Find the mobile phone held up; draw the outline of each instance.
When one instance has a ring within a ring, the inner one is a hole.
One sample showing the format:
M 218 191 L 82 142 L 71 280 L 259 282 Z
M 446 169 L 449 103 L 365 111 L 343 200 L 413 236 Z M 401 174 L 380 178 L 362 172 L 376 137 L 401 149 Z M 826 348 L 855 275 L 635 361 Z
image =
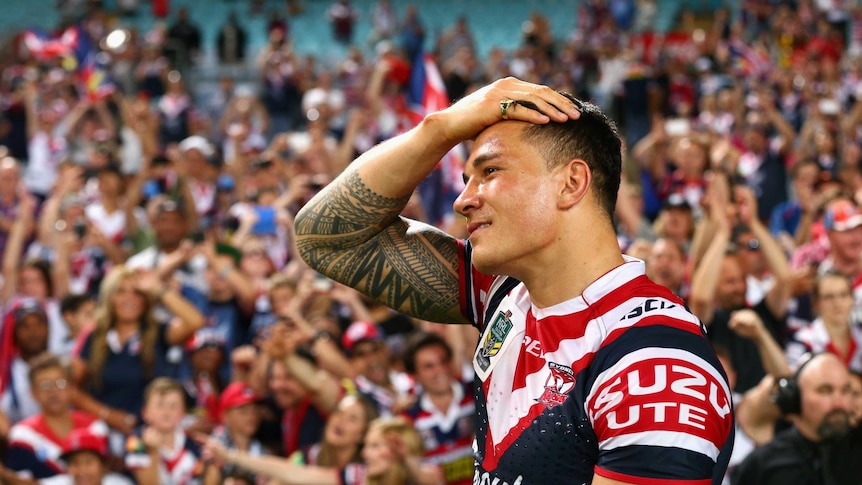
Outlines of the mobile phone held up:
M 255 235 L 272 235 L 276 234 L 276 212 L 275 208 L 268 206 L 255 206 L 253 210 L 257 213 L 257 221 L 250 232 Z

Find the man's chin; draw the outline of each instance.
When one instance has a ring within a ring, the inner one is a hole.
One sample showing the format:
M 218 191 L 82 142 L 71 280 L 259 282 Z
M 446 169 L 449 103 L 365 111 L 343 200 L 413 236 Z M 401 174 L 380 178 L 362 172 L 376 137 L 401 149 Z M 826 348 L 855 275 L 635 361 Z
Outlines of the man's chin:
M 829 413 L 823 420 L 818 428 L 818 434 L 822 441 L 833 441 L 841 438 L 849 432 L 851 427 L 850 418 L 848 413 L 840 410 Z

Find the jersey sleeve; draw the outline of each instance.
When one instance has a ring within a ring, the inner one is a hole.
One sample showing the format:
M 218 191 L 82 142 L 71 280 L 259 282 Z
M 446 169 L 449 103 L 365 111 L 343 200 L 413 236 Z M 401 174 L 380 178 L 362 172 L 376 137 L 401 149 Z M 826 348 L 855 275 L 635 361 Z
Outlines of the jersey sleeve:
M 732 445 L 734 430 L 730 389 L 719 363 L 703 335 L 695 327 L 689 330 L 660 325 L 632 327 L 600 350 L 596 357 L 596 372 L 585 403 L 585 409 L 596 435 L 599 453 L 595 474 L 608 478 L 635 484 L 679 483 L 708 485 L 724 474 Z

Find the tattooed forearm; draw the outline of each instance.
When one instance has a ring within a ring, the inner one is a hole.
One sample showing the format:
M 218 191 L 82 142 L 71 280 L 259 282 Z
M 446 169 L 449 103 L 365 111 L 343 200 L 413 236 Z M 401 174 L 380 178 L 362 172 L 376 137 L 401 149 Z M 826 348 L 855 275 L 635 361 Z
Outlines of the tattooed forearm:
M 430 320 L 450 322 L 458 318 L 459 299 L 457 267 L 457 244 L 453 238 L 429 227 L 427 231 L 408 233 L 408 224 L 397 216 L 408 198 L 394 199 L 382 197 L 369 190 L 354 172 L 341 185 L 309 207 L 304 208 L 297 218 L 298 247 L 303 258 L 316 270 L 402 312 Z
M 339 250 L 366 242 L 394 221 L 409 199 L 409 195 L 402 198 L 388 198 L 372 192 L 363 182 L 354 170 L 343 182 L 335 186 L 328 187 L 321 197 L 314 200 L 303 208 L 296 217 L 296 234 L 299 239 L 299 248 L 304 259 L 312 264 L 308 259 L 310 250 L 323 247 Z M 306 241 L 304 236 L 314 235 L 312 241 Z

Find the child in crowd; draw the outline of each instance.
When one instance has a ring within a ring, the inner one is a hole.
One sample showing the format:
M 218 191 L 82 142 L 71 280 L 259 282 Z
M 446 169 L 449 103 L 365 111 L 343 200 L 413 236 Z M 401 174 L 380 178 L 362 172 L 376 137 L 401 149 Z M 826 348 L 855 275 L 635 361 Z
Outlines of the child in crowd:
M 39 485 L 133 485 L 132 481 L 121 475 L 109 471 L 108 461 L 107 440 L 104 436 L 96 435 L 85 429 L 81 429 L 71 433 L 64 443 L 61 458 L 67 465 L 69 473 L 40 481 Z
M 138 485 L 199 485 L 202 466 L 200 459 L 200 451 L 196 443 L 187 436 L 180 425 L 186 416 L 185 395 L 182 385 L 177 381 L 166 378 L 157 378 L 150 383 L 145 392 L 145 401 L 142 413 L 145 426 L 134 433 L 127 441 L 125 463 L 135 478 Z
M 219 400 L 222 426 L 216 429 L 212 435 L 216 439 L 227 449 L 236 450 L 251 456 L 262 456 L 267 454 L 260 442 L 253 438 L 260 422 L 258 403 L 261 398 L 256 392 L 243 382 L 234 382 L 225 389 Z M 221 485 L 224 479 L 233 472 L 234 467 L 228 466 L 221 468 L 214 466 L 207 466 L 204 477 L 204 485 Z

